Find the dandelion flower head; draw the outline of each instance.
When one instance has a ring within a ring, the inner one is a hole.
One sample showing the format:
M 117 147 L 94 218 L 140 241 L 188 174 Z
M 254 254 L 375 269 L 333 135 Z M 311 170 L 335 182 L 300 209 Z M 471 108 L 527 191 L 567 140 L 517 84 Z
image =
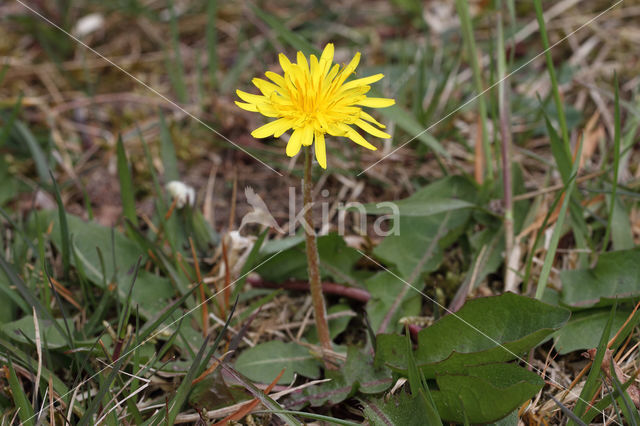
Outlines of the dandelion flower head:
M 262 94 L 256 95 L 237 90 L 237 95 L 245 102 L 235 102 L 240 108 L 277 119 L 258 128 L 251 133 L 255 138 L 279 137 L 289 130 L 293 130 L 290 136 L 286 149 L 286 154 L 291 157 L 295 156 L 303 146 L 314 145 L 316 158 L 321 167 L 326 168 L 327 162 L 326 157 L 325 134 L 347 137 L 359 145 L 372 150 L 377 150 L 352 125 L 376 137 L 387 138 L 392 137 L 380 129 L 386 128 L 361 108 L 364 107 L 383 108 L 395 104 L 394 99 L 366 97 L 371 84 L 383 78 L 383 73 L 346 81 L 354 72 L 360 60 L 359 51 L 345 68 L 341 69 L 339 64 L 333 64 L 334 48 L 333 44 L 327 44 L 319 59 L 313 54 L 308 60 L 302 52 L 297 52 L 297 63 L 292 63 L 283 53 L 278 56 L 284 75 L 269 71 L 265 74 L 269 81 L 255 77 L 252 81 Z

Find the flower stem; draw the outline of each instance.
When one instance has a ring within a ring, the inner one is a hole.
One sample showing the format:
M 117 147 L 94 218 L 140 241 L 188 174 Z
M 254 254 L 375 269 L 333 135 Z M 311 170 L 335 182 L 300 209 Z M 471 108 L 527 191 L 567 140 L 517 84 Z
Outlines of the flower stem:
M 303 187 L 303 199 L 305 211 L 304 215 L 305 221 L 309 226 L 305 227 L 306 241 L 306 249 L 310 290 L 314 309 L 315 319 L 318 335 L 322 348 L 326 350 L 331 350 L 332 348 L 326 316 L 326 311 L 320 278 L 319 267 L 318 254 L 315 231 L 313 224 L 312 203 L 312 189 L 311 168 L 312 164 L 311 157 L 311 147 L 304 147 L 305 165 Z

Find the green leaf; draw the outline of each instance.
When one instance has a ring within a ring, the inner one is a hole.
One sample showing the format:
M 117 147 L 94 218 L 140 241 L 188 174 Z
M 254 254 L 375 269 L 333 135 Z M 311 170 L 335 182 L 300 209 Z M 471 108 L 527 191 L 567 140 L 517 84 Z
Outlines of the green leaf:
M 422 426 L 426 424 L 425 421 L 429 414 L 421 396 L 418 395 L 414 396 L 403 392 L 393 396 L 387 400 L 383 398 L 367 401 L 363 401 L 363 416 L 369 421 L 371 425 L 380 426 Z
M 117 169 L 120 186 L 120 193 L 124 216 L 132 222 L 136 228 L 138 224 L 136 211 L 132 177 L 122 138 L 120 135 L 117 142 Z
M 31 153 L 31 155 L 35 164 L 39 179 L 43 184 L 50 182 L 49 166 L 44 153 L 40 145 L 33 134 L 25 124 L 20 121 L 15 121 L 14 126 L 19 136 L 26 144 Z
M 307 261 L 303 239 L 296 237 L 292 237 L 273 244 L 266 242 L 260 252 L 262 258 L 256 261 L 257 264 L 271 256 L 272 252 L 283 251 L 276 257 L 255 270 L 265 281 L 280 282 L 291 279 L 307 280 L 308 274 Z M 360 253 L 356 250 L 347 246 L 342 236 L 335 233 L 317 237 L 318 252 L 320 260 L 320 273 L 323 278 L 329 278 L 338 283 L 343 283 L 350 280 L 354 272 L 354 266 L 361 257 Z
M 36 338 L 34 320 L 32 315 L 28 315 L 17 320 L 0 326 L 0 330 L 13 340 L 23 343 L 35 342 Z M 68 347 L 68 341 L 66 336 L 62 334 L 60 330 L 64 327 L 64 319 L 56 319 L 59 328 L 53 326 L 50 320 L 46 319 L 39 319 L 39 323 L 41 338 L 47 342 L 47 348 L 52 349 Z
M 595 310 L 584 312 L 575 313 L 567 324 L 554 333 L 555 349 L 559 354 L 566 354 L 574 351 L 593 348 L 597 346 L 610 315 L 608 310 Z M 628 317 L 630 312 L 626 311 L 617 312 L 614 318 L 613 327 L 607 340 L 614 336 L 616 332 L 623 324 Z
M 444 249 L 454 242 L 463 231 L 468 222 L 471 215 L 469 209 L 459 209 L 444 213 L 432 214 L 428 216 L 407 216 L 401 215 L 398 224 L 393 225 L 399 229 L 397 235 L 392 234 L 387 236 L 373 251 L 376 256 L 387 263 L 395 264 L 403 278 L 408 279 L 414 269 L 420 262 L 426 249 L 437 235 L 441 224 L 445 216 L 449 214 L 446 237 L 440 239 L 430 259 L 423 264 L 422 272 L 429 272 L 435 270 L 441 263 Z M 468 179 L 458 176 L 453 176 L 442 179 L 421 189 L 410 197 L 399 202 L 412 206 L 422 205 L 427 206 L 431 200 L 455 199 L 474 203 L 476 195 L 476 188 Z
M 33 409 L 27 397 L 17 376 L 11 359 L 9 359 L 8 366 L 8 380 L 14 403 L 18 410 L 18 415 L 20 419 L 20 424 L 28 425 L 33 425 L 35 416 L 33 412 Z
M 382 108 L 377 111 L 380 115 L 393 122 L 408 134 L 414 136 L 412 140 L 417 139 L 422 143 L 438 154 L 446 158 L 450 158 L 450 154 L 444 149 L 438 140 L 427 131 L 425 131 L 425 126 L 416 120 L 411 113 L 397 105 L 386 108 Z M 373 96 L 377 96 L 377 91 L 373 90 L 372 93 Z
M 498 420 L 519 407 L 522 403 L 535 395 L 544 386 L 544 381 L 536 374 L 514 364 L 499 363 L 475 366 L 466 369 L 455 374 L 436 374 L 436 380 L 439 390 L 431 392 L 439 413 L 444 420 L 462 423 L 467 417 L 470 423 L 485 423 Z
M 391 371 L 384 366 L 375 366 L 371 355 L 354 346 L 347 346 L 347 360 L 343 367 L 337 371 L 327 370 L 324 377 L 332 380 L 303 390 L 304 397 L 293 401 L 294 405 L 310 402 L 312 406 L 322 406 L 338 404 L 358 392 L 365 394 L 375 394 L 385 391 L 392 383 Z
M 403 216 L 416 216 L 421 217 L 434 215 L 440 213 L 451 211 L 476 207 L 473 203 L 463 200 L 451 198 L 435 199 L 428 200 L 424 199 L 420 200 L 413 200 L 412 198 L 403 200 L 393 203 L 398 208 L 397 213 Z M 367 214 L 375 214 L 379 215 L 386 214 L 394 214 L 393 210 L 389 207 L 384 205 L 384 203 L 379 203 L 375 204 L 365 204 L 364 209 Z M 351 207 L 346 210 L 354 210 L 356 207 Z
M 399 293 L 407 284 L 388 271 L 381 271 L 362 283 L 371 295 L 371 299 L 366 303 L 366 310 L 371 326 L 374 330 L 378 330 L 381 323 L 393 305 Z M 389 331 L 398 331 L 402 327 L 398 322 L 400 318 L 407 316 L 416 316 L 420 314 L 422 303 L 422 295 L 414 290 L 410 289 L 406 294 L 400 306 L 396 311 L 389 322 L 390 327 Z
M 565 270 L 560 273 L 562 285 L 561 301 L 568 306 L 575 307 L 608 306 L 614 304 L 616 300 L 620 301 L 640 296 L 640 249 L 636 249 L 608 252 L 601 255 L 595 267 L 590 269 Z
M 309 378 L 317 378 L 320 374 L 320 362 L 312 355 L 308 349 L 295 343 L 288 343 L 275 340 L 259 344 L 242 352 L 236 361 L 235 367 L 238 371 L 252 380 L 265 383 L 271 382 L 280 372 L 284 367 L 285 371 L 278 383 L 287 384 L 293 380 L 295 372 Z
M 467 302 L 458 313 L 445 316 L 431 326 L 420 331 L 418 335 L 418 347 L 415 355 L 417 363 L 427 378 L 433 378 L 436 374 L 446 371 L 455 372 L 466 366 L 513 360 L 540 343 L 568 320 L 570 314 L 568 310 L 541 302 L 531 298 L 510 293 L 497 296 L 477 299 Z M 376 361 L 385 363 L 396 371 L 405 372 L 407 367 L 406 352 L 403 337 L 395 335 L 380 335 L 377 339 Z
M 170 181 L 179 180 L 179 175 L 178 170 L 176 153 L 169 128 L 166 122 L 164 115 L 160 112 L 160 151 L 164 173 L 164 179 L 165 183 Z
M 138 258 L 145 255 L 136 244 L 117 231 L 113 231 L 113 242 L 111 229 L 92 222 L 86 222 L 75 216 L 67 214 L 66 219 L 69 229 L 69 233 L 74 235 L 72 247 L 76 255 L 72 262 L 75 266 L 76 258 L 80 261 L 88 279 L 98 287 L 103 287 L 105 283 L 110 284 L 115 277 L 118 285 L 117 294 L 121 301 L 125 302 L 131 282 L 131 275 Z M 146 318 L 151 318 L 166 305 L 175 292 L 169 280 L 145 270 L 140 270 L 131 297 L 134 307 L 137 303 L 141 315 Z M 37 213 L 42 224 L 53 223 L 52 241 L 56 247 L 60 247 L 59 219 L 54 211 L 42 211 Z M 102 267 L 97 249 L 101 251 L 104 261 L 104 275 Z M 35 224 L 35 214 L 30 220 Z M 35 229 L 35 225 L 30 228 Z
M 602 364 L 607 348 L 608 337 L 611 331 L 613 322 L 615 315 L 617 304 L 614 304 L 610 312 L 609 318 L 605 327 L 600 337 L 600 340 L 596 349 L 596 354 L 594 358 L 588 375 L 579 397 L 572 412 L 583 420 L 587 420 L 583 416 L 589 407 L 589 402 L 596 393 L 599 387 L 599 380 Z M 575 423 L 571 421 L 567 424 L 571 425 Z M 593 412 L 593 408 L 587 411 Z M 589 421 L 584 422 L 589 424 Z

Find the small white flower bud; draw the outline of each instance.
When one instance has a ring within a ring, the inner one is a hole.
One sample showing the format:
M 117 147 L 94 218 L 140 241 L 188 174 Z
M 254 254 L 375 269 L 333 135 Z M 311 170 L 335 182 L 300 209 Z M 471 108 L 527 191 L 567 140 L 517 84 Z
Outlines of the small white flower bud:
M 195 191 L 193 187 L 187 185 L 180 181 L 171 181 L 166 184 L 166 189 L 172 198 L 176 200 L 176 207 L 179 209 L 183 208 L 184 206 L 188 204 L 192 207 L 195 203 Z

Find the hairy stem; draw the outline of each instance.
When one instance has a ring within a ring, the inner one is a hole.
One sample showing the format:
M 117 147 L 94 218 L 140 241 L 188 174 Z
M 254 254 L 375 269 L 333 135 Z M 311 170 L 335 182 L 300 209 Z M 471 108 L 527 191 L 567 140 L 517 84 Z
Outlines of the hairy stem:
M 332 348 L 328 325 L 326 317 L 326 311 L 320 278 L 318 254 L 315 231 L 313 224 L 312 203 L 312 190 L 311 167 L 312 163 L 311 158 L 311 147 L 304 147 L 305 165 L 303 187 L 303 198 L 305 211 L 304 216 L 307 226 L 305 227 L 306 241 L 306 249 L 310 290 L 313 303 L 315 320 L 319 338 L 322 349 L 331 350 Z

